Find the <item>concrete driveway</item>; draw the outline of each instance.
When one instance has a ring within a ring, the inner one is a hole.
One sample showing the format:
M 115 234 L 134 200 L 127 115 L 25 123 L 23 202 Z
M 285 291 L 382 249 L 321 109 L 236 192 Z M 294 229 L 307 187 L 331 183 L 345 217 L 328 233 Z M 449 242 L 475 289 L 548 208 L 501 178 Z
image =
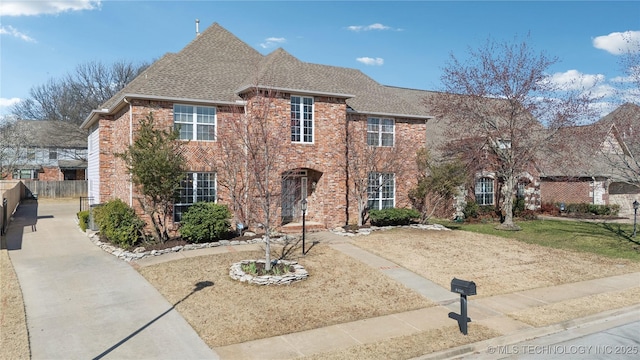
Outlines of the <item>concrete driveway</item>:
M 23 293 L 32 355 L 34 359 L 219 359 L 218 355 L 205 344 L 191 327 L 174 309 L 175 304 L 170 304 L 132 267 L 97 248 L 76 225 L 75 219 L 79 206 L 77 200 L 42 200 L 26 202 L 20 205 L 8 230 L 7 247 Z M 201 288 L 194 283 L 194 292 Z M 205 287 L 213 284 L 198 284 Z

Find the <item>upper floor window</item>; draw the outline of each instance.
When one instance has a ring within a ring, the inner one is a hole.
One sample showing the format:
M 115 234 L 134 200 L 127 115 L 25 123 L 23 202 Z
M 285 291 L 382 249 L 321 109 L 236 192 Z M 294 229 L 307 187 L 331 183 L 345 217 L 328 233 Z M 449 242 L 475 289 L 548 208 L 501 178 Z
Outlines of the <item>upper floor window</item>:
M 481 177 L 476 180 L 475 189 L 475 193 L 476 203 L 479 205 L 494 205 L 494 179 L 487 177 Z
M 313 141 L 313 111 L 314 99 L 311 97 L 291 96 L 290 100 L 291 106 L 291 142 L 312 143 Z
M 384 118 L 367 118 L 367 145 L 372 146 L 377 146 L 390 147 L 394 146 L 394 137 L 395 123 L 394 119 Z
M 174 105 L 174 126 L 179 132 L 179 138 L 185 140 L 196 140 L 211 141 L 216 140 L 216 108 L 212 107 L 181 105 Z
M 368 194 L 368 208 L 378 210 L 389 208 L 393 208 L 395 205 L 395 175 L 392 173 L 387 173 L 371 172 L 368 176 L 368 186 L 367 190 Z
M 190 172 L 185 174 L 184 180 L 183 178 L 178 189 L 178 193 L 174 207 L 174 222 L 180 222 L 183 214 L 193 203 L 202 201 L 215 202 L 216 200 L 216 177 L 215 173 L 207 172 L 200 173 Z
M 56 160 L 58 158 L 58 154 L 57 149 L 49 149 L 49 160 Z

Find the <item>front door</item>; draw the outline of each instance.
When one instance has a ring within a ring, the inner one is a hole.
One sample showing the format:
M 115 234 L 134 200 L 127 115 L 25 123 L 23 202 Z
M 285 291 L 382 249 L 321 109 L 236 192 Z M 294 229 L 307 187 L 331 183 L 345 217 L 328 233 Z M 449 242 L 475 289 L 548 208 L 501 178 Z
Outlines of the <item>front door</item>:
M 296 221 L 301 217 L 300 202 L 302 199 L 306 199 L 307 195 L 307 176 L 289 176 L 282 179 L 282 197 L 281 195 L 282 202 L 281 209 L 282 219 L 282 223 L 285 224 Z

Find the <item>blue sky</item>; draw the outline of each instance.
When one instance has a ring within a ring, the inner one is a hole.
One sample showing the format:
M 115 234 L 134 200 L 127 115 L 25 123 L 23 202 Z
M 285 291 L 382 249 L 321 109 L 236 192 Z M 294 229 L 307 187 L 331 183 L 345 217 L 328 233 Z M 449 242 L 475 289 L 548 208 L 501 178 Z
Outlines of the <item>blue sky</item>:
M 586 1 L 548 2 L 544 1 L 454 2 L 422 1 L 334 1 L 262 1 L 258 2 L 240 1 L 13 1 L 3 0 L 0 4 L 0 114 L 6 114 L 10 105 L 28 97 L 30 89 L 73 71 L 77 65 L 91 61 L 100 61 L 108 64 L 121 60 L 136 62 L 155 60 L 167 52 L 178 52 L 195 37 L 195 18 L 200 19 L 200 31 L 216 22 L 265 55 L 280 46 L 302 61 L 359 69 L 381 84 L 431 90 L 441 89 L 440 74 L 451 54 L 464 60 L 468 47 L 476 48 L 490 38 L 501 41 L 529 36 L 530 45 L 562 60 L 549 70 L 557 81 L 568 81 L 579 76 L 588 83 L 598 81 L 598 92 L 606 96 L 600 105 L 603 112 L 612 110 L 616 100 L 609 95 L 624 85 L 619 50 L 627 44 L 620 40 L 622 33 L 640 43 L 640 2 Z

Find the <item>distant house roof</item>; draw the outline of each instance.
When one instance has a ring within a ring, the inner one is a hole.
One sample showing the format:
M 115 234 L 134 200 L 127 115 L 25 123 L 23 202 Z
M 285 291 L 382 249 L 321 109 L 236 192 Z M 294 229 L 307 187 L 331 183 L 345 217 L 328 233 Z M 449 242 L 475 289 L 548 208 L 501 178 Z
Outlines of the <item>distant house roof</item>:
M 265 56 L 255 50 L 215 22 L 179 52 L 165 55 L 153 64 L 87 118 L 82 126 L 87 129 L 95 120 L 97 115 L 112 113 L 127 97 L 227 104 L 232 104 L 242 100 L 239 94 L 253 87 L 271 88 L 292 93 L 323 95 L 347 99 L 347 104 L 352 111 L 370 114 L 385 114 L 421 118 L 429 117 L 422 105 L 402 97 L 392 88 L 381 85 L 358 70 L 303 62 L 280 48 Z
M 561 128 L 539 157 L 538 165 L 543 176 L 550 177 L 607 177 L 615 180 L 615 174 L 619 172 L 615 163 L 616 157 L 607 157 L 604 152 L 611 151 L 640 154 L 640 106 L 628 103 L 621 106 L 595 123 L 589 125 Z M 609 149 L 612 145 L 616 149 Z
M 27 141 L 25 145 L 29 147 L 50 148 L 87 148 L 87 136 L 86 132 L 82 130 L 75 124 L 59 121 L 23 120 L 18 120 L 16 124 L 16 130 L 24 134 Z

